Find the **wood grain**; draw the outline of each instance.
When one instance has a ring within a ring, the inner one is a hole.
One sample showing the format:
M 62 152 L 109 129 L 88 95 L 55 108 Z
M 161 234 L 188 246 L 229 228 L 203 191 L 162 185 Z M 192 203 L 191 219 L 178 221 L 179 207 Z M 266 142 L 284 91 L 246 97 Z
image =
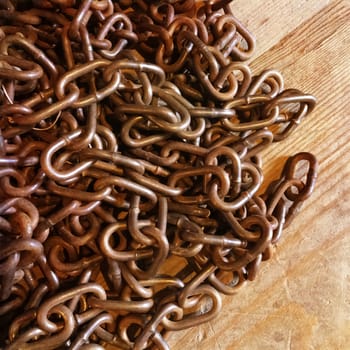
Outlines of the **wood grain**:
M 273 67 L 281 71 L 285 77 L 286 87 L 296 87 L 317 97 L 319 105 L 290 138 L 273 146 L 265 156 L 266 183 L 277 177 L 286 157 L 300 151 L 312 151 L 320 161 L 320 170 L 316 190 L 292 225 L 285 231 L 272 259 L 264 264 L 257 279 L 232 297 L 225 297 L 221 314 L 215 321 L 196 328 L 174 334 L 170 339 L 170 345 L 172 350 L 229 350 L 340 349 L 350 349 L 350 122 L 350 1 L 334 1 L 312 0 L 306 1 L 273 0 L 257 1 L 236 0 L 233 5 L 237 17 L 250 28 L 257 38 L 257 53 L 251 65 L 255 73 Z

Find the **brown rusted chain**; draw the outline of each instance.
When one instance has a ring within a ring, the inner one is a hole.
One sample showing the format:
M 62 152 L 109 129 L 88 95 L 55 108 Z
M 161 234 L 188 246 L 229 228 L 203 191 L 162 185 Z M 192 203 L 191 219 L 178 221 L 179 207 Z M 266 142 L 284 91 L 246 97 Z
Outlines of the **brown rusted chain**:
M 26 1 L 0 0 L 0 347 L 6 349 L 101 349 L 111 347 L 122 349 L 169 349 L 167 341 L 170 332 L 195 326 L 217 317 L 221 307 L 221 294 L 232 295 L 257 276 L 261 263 L 271 257 L 274 246 L 314 189 L 317 173 L 317 161 L 311 153 L 300 152 L 287 161 L 279 179 L 272 182 L 263 194 L 263 155 L 273 143 L 287 138 L 315 107 L 315 98 L 296 89 L 285 89 L 282 74 L 268 69 L 255 76 L 246 61 L 255 49 L 255 39 L 236 17 L 230 0 L 203 1 L 167 0 L 155 3 L 147 0 L 34 0 Z

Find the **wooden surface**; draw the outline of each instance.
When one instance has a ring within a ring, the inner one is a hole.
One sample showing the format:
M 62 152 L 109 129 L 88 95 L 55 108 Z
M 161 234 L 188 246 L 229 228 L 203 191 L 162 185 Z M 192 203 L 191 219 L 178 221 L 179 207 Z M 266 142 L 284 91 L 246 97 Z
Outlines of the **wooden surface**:
M 236 0 L 233 5 L 236 15 L 255 34 L 258 46 L 252 64 L 254 72 L 273 67 L 281 71 L 285 78 L 286 87 L 294 87 L 315 95 L 319 105 L 290 138 L 271 148 L 265 158 L 266 181 L 277 177 L 287 156 L 302 151 L 312 151 L 320 161 L 320 169 L 316 190 L 292 225 L 285 231 L 272 259 L 264 263 L 256 281 L 250 283 L 235 296 L 224 298 L 223 309 L 218 319 L 208 324 L 172 335 L 170 342 L 171 350 L 230 350 L 339 349 L 350 349 L 350 1 L 302 0 Z

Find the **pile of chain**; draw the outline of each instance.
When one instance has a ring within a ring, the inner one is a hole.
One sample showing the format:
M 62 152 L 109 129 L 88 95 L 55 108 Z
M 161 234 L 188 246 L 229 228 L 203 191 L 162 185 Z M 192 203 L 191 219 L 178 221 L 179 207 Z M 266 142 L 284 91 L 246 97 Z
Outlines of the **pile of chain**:
M 222 1 L 71 0 L 0 0 L 0 319 L 1 329 L 0 344 L 7 349 L 102 349 L 108 347 L 119 349 L 169 349 L 165 339 L 169 331 L 180 330 L 211 320 L 219 314 L 222 294 L 233 294 L 248 281 L 254 279 L 262 262 L 271 256 L 274 245 L 312 191 L 316 177 L 317 162 L 310 153 L 299 153 L 288 160 L 280 177 L 261 194 L 263 180 L 261 152 L 289 135 L 314 107 L 315 99 L 295 89 L 284 89 L 282 76 L 272 69 L 255 76 L 244 61 L 251 57 L 255 44 L 253 37 L 233 15 L 228 1 Z

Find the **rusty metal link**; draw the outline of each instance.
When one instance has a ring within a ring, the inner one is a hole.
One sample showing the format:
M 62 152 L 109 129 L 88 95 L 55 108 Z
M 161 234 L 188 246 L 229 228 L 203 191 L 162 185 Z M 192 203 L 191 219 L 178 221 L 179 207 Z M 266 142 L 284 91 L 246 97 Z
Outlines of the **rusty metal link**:
M 280 180 L 272 183 L 263 196 L 265 198 L 267 205 L 267 214 L 272 216 L 275 211 L 277 216 L 281 216 L 283 211 L 283 223 L 284 227 L 288 226 L 300 209 L 303 203 L 311 194 L 314 188 L 317 176 L 318 165 L 316 159 L 312 154 L 305 152 L 301 152 L 289 158 L 286 163 Z
M 6 349 L 104 349 L 110 346 L 120 349 L 169 349 L 167 339 L 172 332 L 195 326 L 213 319 L 221 312 L 221 294 L 234 295 L 244 286 L 257 277 L 261 264 L 272 256 L 273 248 L 314 188 L 317 175 L 317 161 L 312 154 L 301 152 L 288 159 L 279 179 L 265 187 L 263 175 L 263 156 L 275 142 L 287 138 L 314 108 L 315 98 L 296 89 L 285 89 L 282 74 L 272 69 L 256 74 L 245 61 L 251 57 L 255 47 L 255 39 L 233 14 L 234 7 L 229 0 L 198 1 L 100 0 L 34 0 L 28 1 L 2 0 L 0 6 L 0 347 Z

